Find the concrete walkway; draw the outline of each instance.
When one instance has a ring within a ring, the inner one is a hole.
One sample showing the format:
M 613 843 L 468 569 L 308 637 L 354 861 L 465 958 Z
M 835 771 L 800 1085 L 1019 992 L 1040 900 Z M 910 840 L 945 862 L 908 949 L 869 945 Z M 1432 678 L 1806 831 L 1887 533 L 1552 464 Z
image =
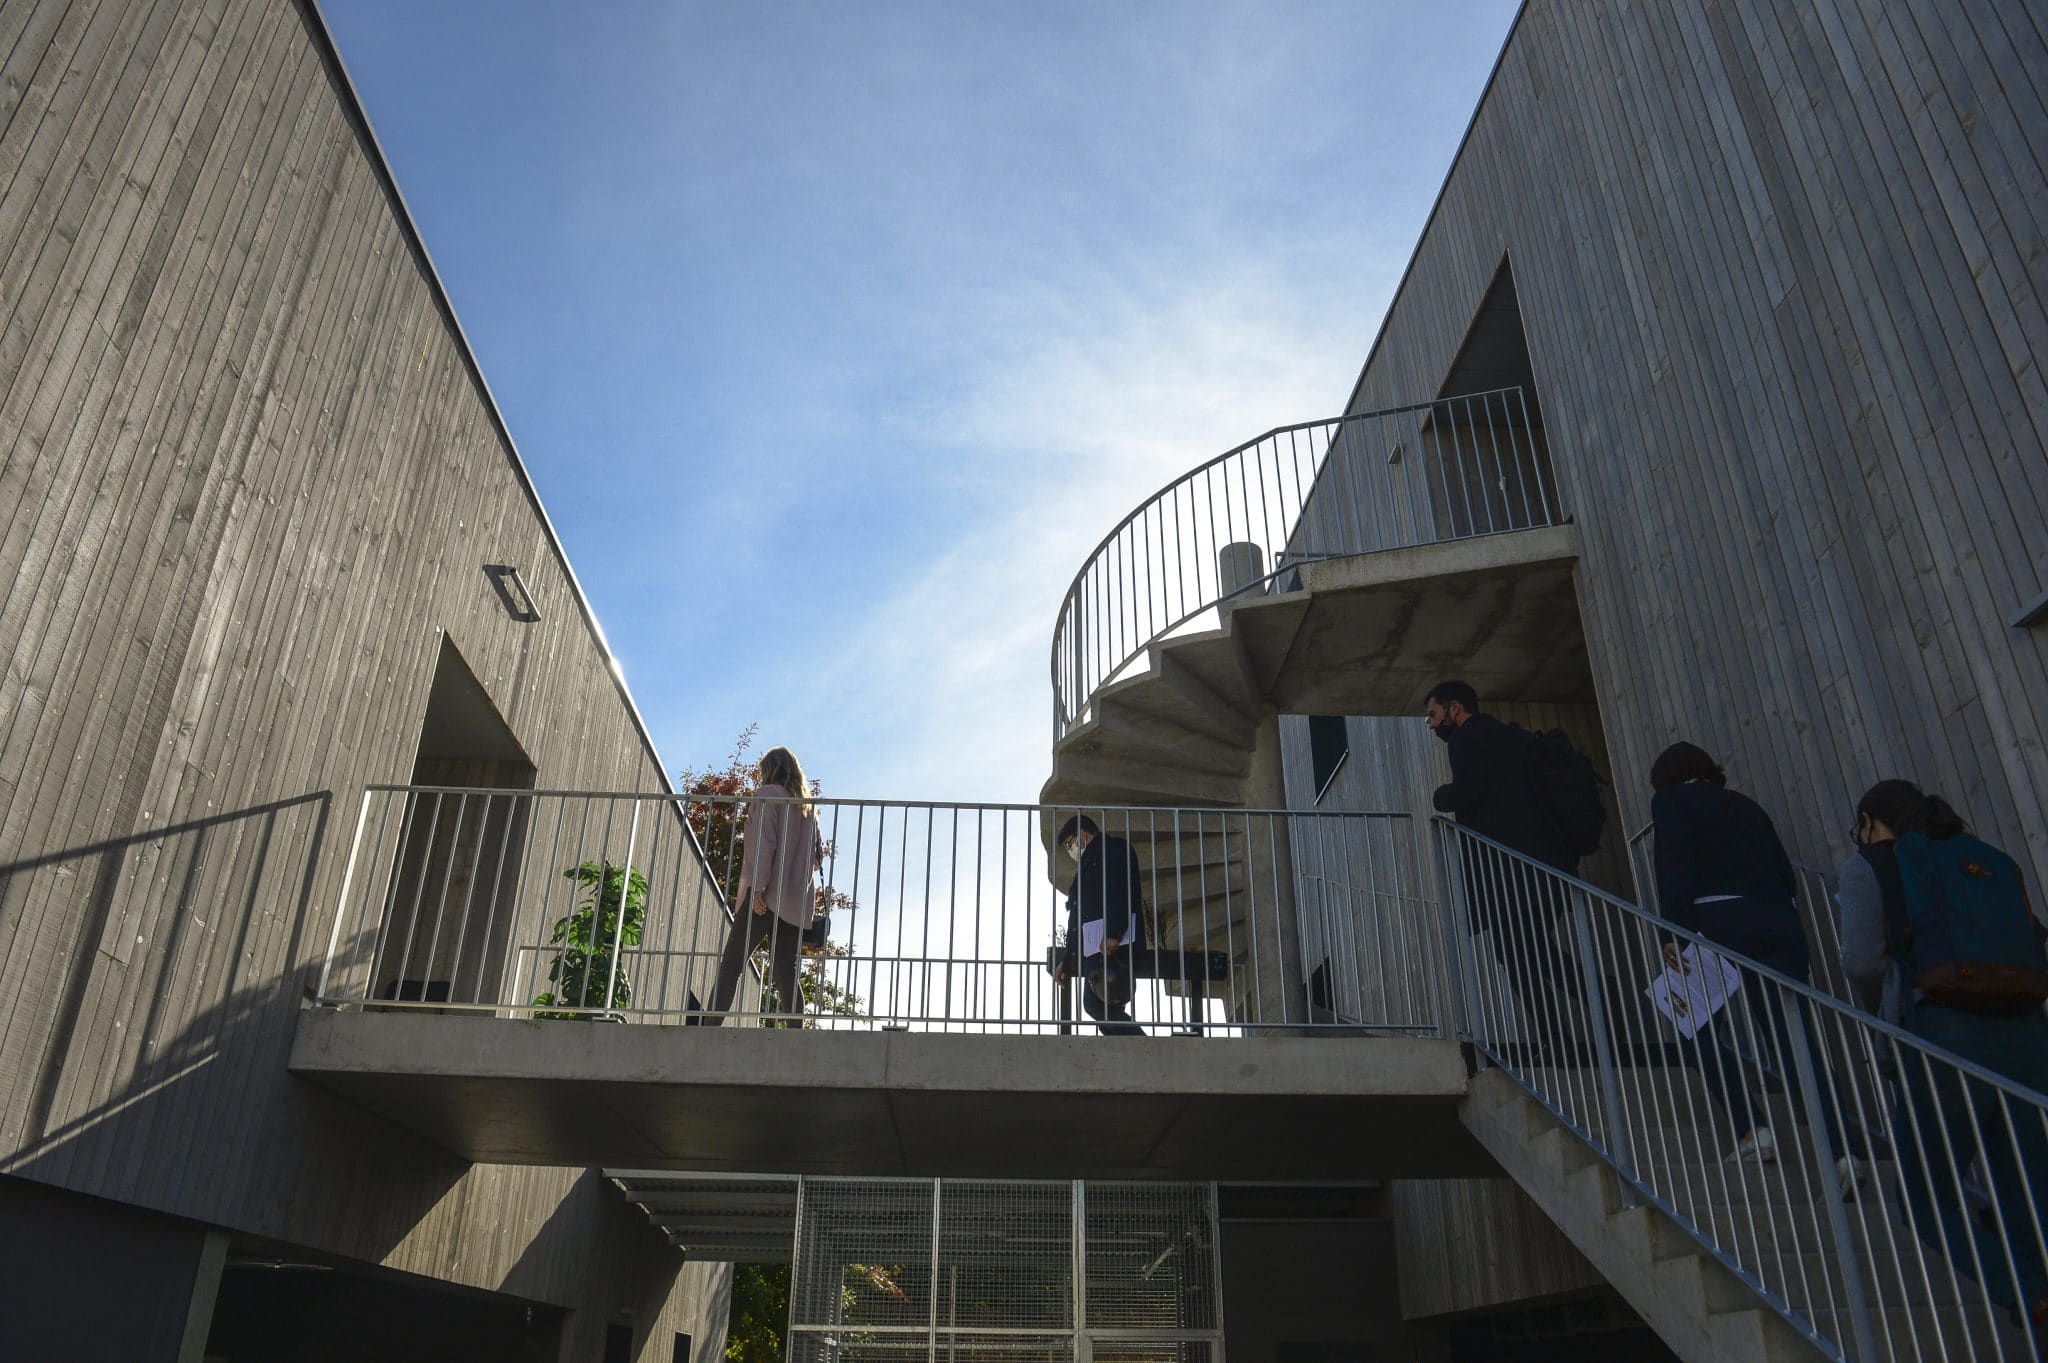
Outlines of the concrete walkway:
M 474 1162 L 809 1174 L 1280 1181 L 1498 1175 L 1499 1167 L 1457 1118 L 1468 1076 L 1456 1042 L 1392 1037 L 1121 1038 L 773 1030 L 585 1023 L 310 1009 L 301 1014 L 290 1070 Z

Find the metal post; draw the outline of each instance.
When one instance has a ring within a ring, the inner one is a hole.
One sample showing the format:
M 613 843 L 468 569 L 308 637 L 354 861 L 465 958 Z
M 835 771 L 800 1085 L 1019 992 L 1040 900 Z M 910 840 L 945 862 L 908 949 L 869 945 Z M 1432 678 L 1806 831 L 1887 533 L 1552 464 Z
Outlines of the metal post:
M 322 1002 L 327 1001 L 331 967 L 338 943 L 349 894 L 355 874 L 372 793 L 369 789 L 365 789 L 359 811 L 359 815 L 330 933 L 327 955 L 322 965 L 317 992 Z M 365 989 L 365 997 L 375 986 L 372 981 Z
M 1594 952 L 1587 898 L 1582 890 L 1570 886 L 1577 950 L 1583 986 L 1586 990 L 1588 1022 L 1593 1034 L 1603 1109 L 1608 1126 L 1605 1144 L 1626 1179 L 1634 1179 L 1634 1165 L 1626 1154 L 1625 1131 L 1615 1058 L 1608 1030 L 1603 987 Z M 1635 1205 L 1633 1189 L 1625 1180 L 1620 1187 L 1624 1210 Z
M 640 818 L 640 801 L 636 798 L 633 802 L 625 860 L 622 869 L 621 898 L 617 914 L 617 923 L 605 994 L 601 1007 L 609 1014 L 615 996 L 620 960 L 624 947 L 623 938 L 631 890 L 632 863 L 637 844 L 637 831 Z M 603 894 L 604 864 L 601 859 L 597 909 L 601 917 Z
M 1791 1062 L 1797 1080 L 1815 1154 L 1817 1183 L 1824 1195 L 1829 1225 L 1844 1279 L 1856 1355 L 1862 1358 L 1878 1358 L 1870 1329 L 1868 1292 L 1850 1235 L 1841 1192 L 1835 1188 L 1835 1172 L 1831 1166 L 1833 1154 L 1825 1137 L 1826 1126 L 1807 1033 L 1804 999 L 1793 993 L 1781 999 Z

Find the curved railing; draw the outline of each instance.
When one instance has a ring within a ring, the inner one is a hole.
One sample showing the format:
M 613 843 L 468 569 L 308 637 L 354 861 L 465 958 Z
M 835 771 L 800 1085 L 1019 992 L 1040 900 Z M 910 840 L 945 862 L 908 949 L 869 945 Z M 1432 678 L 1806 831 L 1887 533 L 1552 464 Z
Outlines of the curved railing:
M 1195 625 L 1227 602 L 1265 593 L 1304 562 L 1556 523 L 1558 500 L 1541 428 L 1520 388 L 1510 388 L 1278 428 L 1225 453 L 1173 481 L 1126 517 L 1104 538 L 1080 569 L 1061 607 L 1051 650 L 1055 742 L 1087 713 L 1095 695 L 1161 639 Z

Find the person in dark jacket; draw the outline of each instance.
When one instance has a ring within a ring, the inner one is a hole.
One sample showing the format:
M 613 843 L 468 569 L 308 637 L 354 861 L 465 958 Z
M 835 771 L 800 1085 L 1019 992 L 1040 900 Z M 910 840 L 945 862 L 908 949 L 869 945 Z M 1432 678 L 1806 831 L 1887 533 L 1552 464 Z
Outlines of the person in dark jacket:
M 2016 1313 L 2024 1300 L 2038 1339 L 2048 1335 L 2048 1268 L 2031 1226 L 2048 1223 L 2048 1138 L 2039 1121 L 1988 1085 L 1938 1063 L 1925 1065 L 1901 1047 L 1895 1067 L 1901 1091 L 1893 1122 L 1902 1194 L 1916 1232 L 1963 1273 L 1987 1272 L 1986 1291 L 1992 1301 Z M 2013 1016 L 1990 1015 L 1932 1003 L 1915 989 L 1904 964 L 1911 954 L 1906 886 L 1895 847 L 1900 837 L 1917 832 L 1938 843 L 1968 832 L 1967 825 L 1949 804 L 1904 780 L 1890 779 L 1873 785 L 1856 805 L 1854 830 L 1857 852 L 1842 869 L 1839 893 L 1843 972 L 1876 1003 L 1881 1016 L 1938 1047 L 2038 1092 L 2048 1092 L 2048 1021 L 2038 1009 Z M 1958 1171 L 1975 1161 L 2004 1211 L 2004 1235 L 1995 1221 L 1975 1216 L 1960 1194 Z
M 1576 872 L 1576 858 L 1560 856 L 1532 776 L 1528 736 L 1482 710 L 1475 689 L 1463 681 L 1440 682 L 1426 697 L 1425 717 L 1433 733 L 1448 746 L 1452 780 L 1435 789 L 1433 807 L 1454 817 L 1458 824 L 1569 875 Z M 1469 929 L 1475 934 L 1485 931 L 1521 1008 L 1525 1044 L 1545 1033 L 1562 1034 L 1569 1050 L 1577 1051 L 1577 1026 L 1559 1000 L 1577 998 L 1583 992 L 1579 969 L 1564 945 L 1564 893 L 1554 880 L 1513 859 L 1493 854 L 1479 844 L 1462 847 Z
M 1430 692 L 1425 705 L 1426 720 L 1437 737 L 1448 745 L 1452 780 L 1436 789 L 1432 802 L 1438 811 L 1452 814 L 1459 824 L 1569 874 L 1576 874 L 1576 859 L 1560 855 L 1531 773 L 1528 735 L 1482 711 L 1475 690 L 1463 681 L 1446 681 Z
M 1129 1011 L 1136 953 L 1143 943 L 1142 870 L 1127 840 L 1106 834 L 1087 815 L 1075 815 L 1060 828 L 1056 840 L 1075 865 L 1075 874 L 1067 889 L 1068 909 L 1064 951 L 1054 970 L 1055 983 L 1063 985 L 1070 976 L 1082 979 L 1082 1007 L 1104 1035 L 1145 1035 Z
M 1678 741 L 1659 754 L 1650 771 L 1658 909 L 1666 921 L 1804 984 L 1810 980 L 1809 948 L 1797 906 L 1797 883 L 1791 861 L 1768 814 L 1754 800 L 1727 788 L 1725 771 L 1703 748 Z M 1762 1059 L 1788 1085 L 1796 1064 L 1787 1027 L 1785 1001 L 1791 997 L 1801 1012 L 1807 1052 L 1816 1078 L 1825 1083 L 1829 1073 L 1813 1040 L 1813 1028 L 1803 1000 L 1747 971 L 1742 989 L 1700 1034 L 1714 1040 L 1715 1050 L 1689 1057 L 1722 1099 L 1738 1142 L 1728 1159 L 1774 1162 L 1777 1142 L 1746 1086 L 1745 1053 L 1752 1045 L 1764 1052 Z M 1851 1197 L 1866 1173 L 1845 1149 L 1832 1095 L 1823 1094 L 1825 1136 L 1845 1197 Z M 1675 939 L 1664 944 L 1665 963 L 1682 970 L 1681 946 Z

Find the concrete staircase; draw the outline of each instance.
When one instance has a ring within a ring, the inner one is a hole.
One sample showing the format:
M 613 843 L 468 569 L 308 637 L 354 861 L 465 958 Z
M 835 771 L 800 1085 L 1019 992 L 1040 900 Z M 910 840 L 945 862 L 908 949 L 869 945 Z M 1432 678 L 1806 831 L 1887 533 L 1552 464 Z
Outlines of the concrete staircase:
M 1448 674 L 1464 675 L 1491 696 L 1536 701 L 1577 701 L 1592 694 L 1572 579 L 1578 545 L 1569 525 L 1528 529 L 1301 564 L 1298 590 L 1244 593 L 1216 613 L 1218 627 L 1166 637 L 1095 694 L 1053 748 L 1052 774 L 1041 790 L 1043 804 L 1071 808 L 1128 805 L 1227 810 L 1285 808 L 1276 726 L 1278 714 L 1415 715 L 1427 687 Z M 1265 830 L 1218 818 L 1204 850 L 1206 878 L 1183 877 L 1176 921 L 1158 923 L 1161 940 L 1209 950 L 1242 949 L 1245 869 L 1234 843 L 1267 837 Z M 1154 830 L 1139 823 L 1127 832 L 1147 873 L 1166 874 L 1149 852 Z M 1192 812 L 1182 815 L 1179 863 L 1190 860 L 1185 835 L 1201 820 Z M 1056 826 L 1050 814 L 1043 832 L 1049 846 Z
M 1839 1357 L 1769 1302 L 1755 1285 L 1718 1260 L 1670 1216 L 1649 1205 L 1630 1205 L 1619 1177 L 1577 1133 L 1558 1120 L 1505 1071 L 1491 1068 L 1474 1077 L 1460 1120 L 1550 1219 L 1680 1357 L 1702 1363 L 1790 1363 Z M 1881 1160 L 1852 1220 L 1852 1245 L 1872 1300 L 1883 1307 L 1872 1324 L 1877 1360 L 2027 1358 L 2025 1339 L 1968 1279 L 1918 1274 L 1917 1241 L 1897 1218 L 1894 1170 Z M 1807 1317 L 1823 1340 L 1838 1341 L 1841 1355 L 1856 1358 L 1854 1325 L 1838 1298 L 1837 1252 L 1812 1248 L 1831 1244 L 1824 1206 L 1785 1192 L 1785 1182 L 1753 1166 L 1721 1166 L 1718 1146 L 1688 1184 L 1683 1155 L 1648 1162 L 1641 1174 L 1654 1187 L 1727 1185 L 1692 1213 L 1711 1220 L 1718 1243 L 1778 1287 L 1785 1306 Z M 1698 1145 L 1693 1132 L 1672 1132 L 1664 1142 L 1647 1133 L 1637 1146 L 1679 1152 Z

